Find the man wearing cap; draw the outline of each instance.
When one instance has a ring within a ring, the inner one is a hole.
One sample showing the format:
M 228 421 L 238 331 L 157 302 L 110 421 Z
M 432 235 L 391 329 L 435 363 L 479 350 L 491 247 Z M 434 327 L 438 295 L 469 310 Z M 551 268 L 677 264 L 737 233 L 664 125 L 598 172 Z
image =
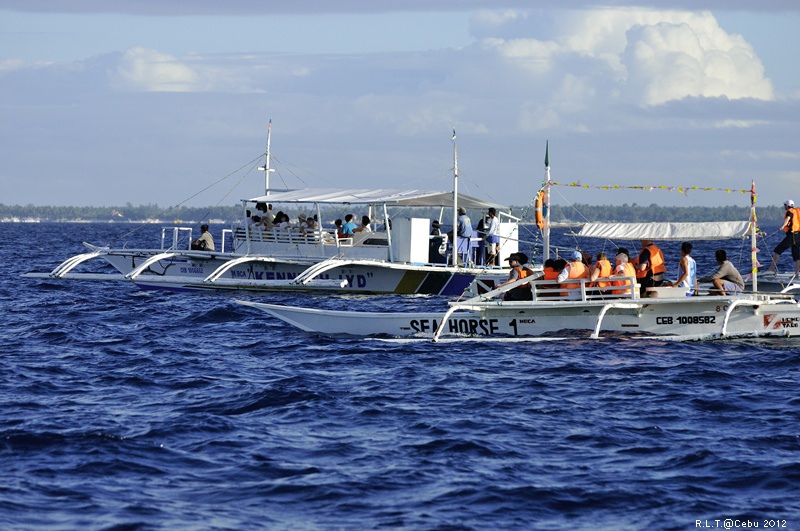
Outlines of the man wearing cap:
M 574 251 L 571 256 L 571 261 L 567 263 L 566 267 L 559 273 L 557 280 L 561 285 L 561 287 L 568 289 L 578 288 L 581 284 L 577 283 L 563 283 L 568 279 L 574 279 L 589 278 L 589 270 L 583 262 L 583 254 L 579 251 Z
M 528 261 L 528 257 L 523 253 L 513 253 L 506 259 L 511 267 L 508 280 L 496 286 L 496 288 L 509 284 L 517 280 L 530 277 L 534 272 L 523 265 Z M 511 289 L 504 294 L 504 300 L 509 301 L 533 300 L 533 296 L 530 284 L 526 283 Z
M 208 229 L 208 225 L 204 223 L 201 227 L 201 236 L 193 241 L 191 243 L 191 250 L 199 250 L 214 251 L 214 241 L 212 236 Z
M 795 275 L 800 274 L 800 208 L 795 208 L 793 200 L 790 199 L 784 202 L 785 212 L 784 221 L 781 228 L 785 233 L 785 237 L 776 247 L 773 252 L 772 262 L 767 272 L 777 273 L 777 264 L 780 256 L 787 248 L 791 247 L 792 251 L 792 257 L 795 263 Z

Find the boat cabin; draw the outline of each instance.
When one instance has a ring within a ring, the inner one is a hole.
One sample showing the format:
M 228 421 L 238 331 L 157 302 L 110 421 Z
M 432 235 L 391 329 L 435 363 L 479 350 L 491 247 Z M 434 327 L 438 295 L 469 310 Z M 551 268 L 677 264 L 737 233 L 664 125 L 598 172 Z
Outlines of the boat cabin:
M 246 219 L 232 228 L 234 253 L 321 259 L 340 256 L 352 259 L 377 260 L 398 263 L 431 264 L 459 264 L 484 265 L 480 251 L 481 237 L 476 231 L 471 239 L 460 238 L 456 245 L 457 257 L 453 257 L 453 245 L 446 234 L 431 235 L 431 227 L 434 219 L 443 225 L 452 225 L 456 218 L 448 219 L 453 211 L 453 193 L 428 191 L 304 189 L 289 191 L 276 191 L 267 195 L 242 201 L 244 209 L 256 212 L 255 205 L 259 203 L 272 204 L 274 213 L 279 210 L 310 213 L 320 221 L 313 229 L 290 224 L 282 228 L 249 223 Z M 501 255 L 494 262 L 498 265 L 505 264 L 504 259 L 518 250 L 518 219 L 513 216 L 501 205 L 458 194 L 457 204 L 482 216 L 492 206 L 500 218 Z M 371 230 L 344 236 L 339 233 L 329 218 L 345 216 L 341 213 L 355 211 L 366 214 L 373 221 Z

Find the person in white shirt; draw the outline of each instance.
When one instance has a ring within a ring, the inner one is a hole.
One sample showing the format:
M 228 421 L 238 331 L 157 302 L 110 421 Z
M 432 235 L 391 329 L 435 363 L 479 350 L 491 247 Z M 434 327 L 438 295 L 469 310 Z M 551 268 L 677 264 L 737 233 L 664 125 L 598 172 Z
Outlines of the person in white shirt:
M 499 245 L 500 241 L 499 234 L 499 220 L 496 213 L 496 209 L 492 207 L 488 209 L 488 215 L 485 224 L 485 234 L 486 250 L 488 254 L 486 265 L 496 265 L 496 258 L 499 252 Z

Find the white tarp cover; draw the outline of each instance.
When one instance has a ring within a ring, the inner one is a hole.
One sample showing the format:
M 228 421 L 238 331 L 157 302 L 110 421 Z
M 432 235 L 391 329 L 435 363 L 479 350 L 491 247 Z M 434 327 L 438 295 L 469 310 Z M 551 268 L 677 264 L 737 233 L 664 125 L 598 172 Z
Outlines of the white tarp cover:
M 443 207 L 453 207 L 453 192 L 417 190 L 377 189 L 305 189 L 270 192 L 270 195 L 249 199 L 250 202 L 285 203 L 364 204 L 385 204 L 389 206 Z M 480 209 L 484 210 L 490 207 L 507 210 L 505 206 L 493 202 L 481 200 L 470 196 L 458 193 L 458 206 L 470 209 Z
M 635 223 L 586 223 L 576 237 L 586 237 L 608 239 L 633 240 L 641 240 L 646 239 L 655 241 L 682 240 L 682 241 L 732 239 L 741 238 L 749 234 L 750 221 L 733 221 L 731 222 L 703 222 L 699 223 L 679 222 L 675 223 L 667 222 Z

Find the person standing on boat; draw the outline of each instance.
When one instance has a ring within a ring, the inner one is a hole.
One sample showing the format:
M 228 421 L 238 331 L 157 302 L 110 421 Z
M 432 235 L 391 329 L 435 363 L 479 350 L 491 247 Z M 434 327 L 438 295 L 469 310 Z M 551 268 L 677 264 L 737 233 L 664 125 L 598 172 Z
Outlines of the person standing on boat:
M 589 270 L 583 262 L 583 254 L 579 251 L 574 251 L 572 255 L 572 259 L 558 275 L 557 280 L 561 285 L 562 288 L 570 289 L 579 288 L 581 284 L 577 283 L 565 283 L 566 280 L 571 279 L 576 279 L 589 278 Z
M 667 286 L 682 287 L 687 288 L 686 296 L 693 296 L 697 294 L 697 275 L 696 262 L 691 256 L 693 246 L 691 242 L 683 242 L 681 246 L 681 253 L 682 257 L 678 266 L 678 278 L 675 283 L 669 282 L 666 283 Z
M 488 255 L 486 261 L 486 265 L 495 265 L 497 256 L 499 251 L 499 245 L 500 241 L 499 234 L 499 228 L 500 224 L 495 207 L 490 207 L 484 224 L 486 248 Z
M 721 249 L 716 251 L 715 257 L 719 267 L 716 272 L 709 276 L 698 279 L 699 282 L 712 282 L 713 288 L 708 290 L 710 295 L 720 295 L 724 296 L 728 293 L 733 292 L 741 292 L 744 288 L 744 282 L 741 275 L 732 263 L 727 260 L 726 250 Z
M 458 210 L 457 225 L 455 228 L 458 239 L 456 252 L 465 262 L 469 259 L 469 255 L 471 248 L 471 239 L 474 234 L 470 219 L 465 208 L 459 206 Z M 451 245 L 454 240 L 453 235 L 453 231 L 449 231 L 447 235 Z
M 193 241 L 191 243 L 191 250 L 197 250 L 214 251 L 214 241 L 207 224 L 203 224 L 201 227 L 201 236 Z
M 795 208 L 794 201 L 790 199 L 784 202 L 785 214 L 783 224 L 781 228 L 785 233 L 785 238 L 774 248 L 771 266 L 766 272 L 769 273 L 777 273 L 777 264 L 780 256 L 787 248 L 791 247 L 792 255 L 795 265 L 795 277 L 800 273 L 800 208 Z
M 530 277 L 533 273 L 531 269 L 525 266 L 529 258 L 523 253 L 513 253 L 506 259 L 511 267 L 508 280 L 496 286 L 496 289 L 521 279 Z M 533 295 L 530 284 L 526 283 L 512 288 L 503 295 L 503 299 L 507 301 L 518 301 L 533 300 Z
M 663 283 L 666 270 L 663 253 L 651 240 L 645 239 L 640 241 L 642 249 L 639 255 L 635 266 L 637 279 L 640 285 L 640 295 L 644 298 L 647 294 L 647 288 L 661 286 Z
M 472 238 L 473 234 L 473 230 L 470 219 L 466 211 L 463 207 L 459 207 L 458 212 L 457 224 L 458 236 L 460 238 Z

